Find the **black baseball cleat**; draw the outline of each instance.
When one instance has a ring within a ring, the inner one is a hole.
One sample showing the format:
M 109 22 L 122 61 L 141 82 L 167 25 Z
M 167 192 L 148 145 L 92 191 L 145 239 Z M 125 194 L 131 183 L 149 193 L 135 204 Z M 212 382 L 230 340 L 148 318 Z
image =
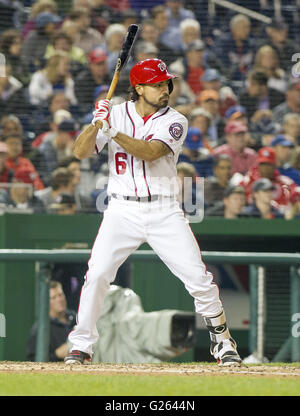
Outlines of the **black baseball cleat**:
M 73 350 L 66 356 L 64 360 L 65 364 L 82 364 L 86 365 L 91 364 L 91 356 L 88 354 L 84 352 L 77 350 Z
M 242 361 L 237 351 L 236 347 L 237 347 L 235 342 L 231 337 L 230 339 L 226 339 L 218 343 L 212 343 L 210 348 L 210 352 L 216 359 L 219 366 L 236 367 L 240 367 Z

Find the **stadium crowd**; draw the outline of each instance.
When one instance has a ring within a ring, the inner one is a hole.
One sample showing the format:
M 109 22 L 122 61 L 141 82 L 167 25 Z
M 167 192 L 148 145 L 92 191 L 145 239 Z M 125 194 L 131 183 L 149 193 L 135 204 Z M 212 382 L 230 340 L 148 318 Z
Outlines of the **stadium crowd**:
M 187 137 L 178 161 L 178 178 L 182 183 L 187 176 L 195 185 L 198 178 L 203 178 L 205 215 L 229 218 L 246 217 L 300 219 L 300 63 L 298 59 L 300 35 L 299 29 L 300 1 L 282 1 L 279 13 L 271 0 L 245 0 L 242 5 L 267 17 L 267 23 L 216 5 L 213 11 L 208 9 L 210 2 L 202 0 L 56 0 L 0 0 L 0 210 L 21 210 L 32 213 L 74 214 L 78 212 L 97 213 L 97 196 L 106 186 L 105 179 L 108 172 L 106 149 L 99 155 L 80 161 L 73 156 L 72 149 L 75 138 L 92 120 L 95 102 L 106 97 L 120 48 L 129 25 L 135 23 L 140 25 L 139 37 L 127 66 L 121 74 L 113 100 L 114 105 L 128 99 L 129 71 L 137 61 L 157 57 L 166 62 L 170 72 L 178 75 L 168 104 L 187 116 L 189 123 Z

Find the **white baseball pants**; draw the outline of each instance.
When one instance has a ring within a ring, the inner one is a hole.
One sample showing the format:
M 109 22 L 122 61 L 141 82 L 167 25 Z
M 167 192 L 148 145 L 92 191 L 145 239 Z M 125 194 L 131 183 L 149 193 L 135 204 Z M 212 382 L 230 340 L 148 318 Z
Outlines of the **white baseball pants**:
M 105 296 L 111 284 L 114 280 L 118 269 L 128 256 L 136 250 L 142 243 L 147 242 L 175 276 L 181 280 L 190 294 L 194 297 L 195 311 L 205 317 L 215 316 L 222 311 L 222 304 L 219 297 L 219 291 L 211 273 L 207 271 L 201 257 L 200 249 L 185 217 L 176 200 L 168 198 L 152 202 L 140 202 L 112 199 L 111 200 L 105 213 L 92 249 L 84 284 L 82 288 L 77 317 L 77 326 L 69 335 L 69 340 L 72 344 L 71 350 L 79 350 L 92 355 L 92 345 L 98 340 L 98 332 L 95 324 L 100 316 Z

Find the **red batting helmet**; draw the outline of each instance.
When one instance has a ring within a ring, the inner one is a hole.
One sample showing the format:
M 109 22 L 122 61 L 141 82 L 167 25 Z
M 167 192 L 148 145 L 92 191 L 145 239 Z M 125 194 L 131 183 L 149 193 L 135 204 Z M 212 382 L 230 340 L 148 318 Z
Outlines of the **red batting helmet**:
M 132 87 L 134 87 L 139 84 L 151 84 L 160 82 L 170 80 L 169 87 L 169 92 L 171 93 L 173 89 L 172 81 L 171 80 L 177 77 L 168 72 L 167 66 L 162 60 L 158 59 L 145 59 L 147 60 L 140 61 L 131 68 L 130 75 L 130 83 Z

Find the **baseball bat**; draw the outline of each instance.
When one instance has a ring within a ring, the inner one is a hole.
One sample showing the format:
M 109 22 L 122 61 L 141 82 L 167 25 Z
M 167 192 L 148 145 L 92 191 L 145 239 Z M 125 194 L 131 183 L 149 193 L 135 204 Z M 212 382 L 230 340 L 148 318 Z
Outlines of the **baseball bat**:
M 137 35 L 139 30 L 139 26 L 135 24 L 131 24 L 129 27 L 120 52 L 116 65 L 114 73 L 106 99 L 110 100 L 113 95 L 119 79 L 120 73 L 126 64 L 128 60 L 133 46 L 136 39 L 137 39 Z M 96 123 L 97 128 L 102 128 L 102 123 L 99 119 Z

